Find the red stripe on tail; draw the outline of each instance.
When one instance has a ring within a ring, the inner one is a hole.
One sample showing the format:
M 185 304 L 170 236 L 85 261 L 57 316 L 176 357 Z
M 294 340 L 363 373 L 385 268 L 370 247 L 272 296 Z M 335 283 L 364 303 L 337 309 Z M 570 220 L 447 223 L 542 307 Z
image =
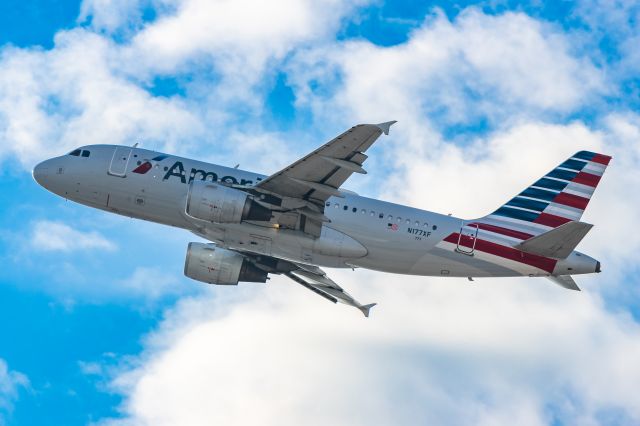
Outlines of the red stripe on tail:
M 601 154 L 596 154 L 590 161 L 605 165 L 608 165 L 612 157 Z
M 533 222 L 547 226 L 554 227 L 554 228 L 571 221 L 571 219 L 550 214 L 546 213 L 541 213 Z
M 484 240 L 478 239 L 475 243 L 475 250 L 483 252 L 507 259 L 532 266 L 550 273 L 552 273 L 558 260 L 523 252 L 517 249 L 505 246 Z M 460 241 L 459 245 L 469 248 L 473 247 L 473 239 L 464 235 Z M 444 239 L 444 241 L 458 245 L 459 233 L 453 233 Z
M 583 210 L 585 209 L 589 201 L 589 199 L 575 195 L 567 193 L 561 192 L 552 200 L 552 202 L 561 204 Z
M 578 183 L 593 187 L 597 186 L 602 176 L 599 176 L 584 172 L 580 172 L 573 178 L 572 182 Z

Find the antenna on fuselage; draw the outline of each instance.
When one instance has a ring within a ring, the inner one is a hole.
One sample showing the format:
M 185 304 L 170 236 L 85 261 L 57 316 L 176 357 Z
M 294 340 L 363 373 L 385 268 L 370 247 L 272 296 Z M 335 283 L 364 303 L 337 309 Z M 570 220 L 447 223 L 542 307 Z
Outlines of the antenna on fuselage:
M 137 147 L 139 143 L 137 142 L 133 144 L 132 148 L 136 148 Z
M 238 169 L 240 164 L 239 163 L 237 164 L 232 168 L 237 169 Z

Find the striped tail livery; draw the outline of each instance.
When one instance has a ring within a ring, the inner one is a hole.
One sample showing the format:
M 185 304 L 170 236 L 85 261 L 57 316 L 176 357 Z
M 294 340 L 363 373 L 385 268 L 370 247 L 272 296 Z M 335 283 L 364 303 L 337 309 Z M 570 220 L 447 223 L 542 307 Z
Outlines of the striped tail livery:
M 533 276 L 545 276 L 563 287 L 579 290 L 571 274 L 587 273 L 574 265 L 582 259 L 591 258 L 573 250 L 593 226 L 579 221 L 612 157 L 587 151 L 579 151 L 488 216 L 464 223 L 459 233 L 453 233 L 444 239 L 443 243 L 457 252 L 474 256 L 479 259 L 516 271 L 526 271 Z M 598 273 L 601 267 L 598 261 L 595 269 Z M 536 271 L 532 275 L 531 266 Z

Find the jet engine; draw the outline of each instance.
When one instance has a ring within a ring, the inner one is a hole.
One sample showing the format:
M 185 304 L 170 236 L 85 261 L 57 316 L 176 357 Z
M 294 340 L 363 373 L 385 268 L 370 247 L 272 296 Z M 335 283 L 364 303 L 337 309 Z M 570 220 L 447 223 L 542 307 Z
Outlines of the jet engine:
M 268 273 L 257 267 L 243 256 L 235 252 L 217 247 L 211 244 L 195 243 L 196 242 L 189 243 L 185 261 L 184 274 L 188 277 L 195 280 L 211 284 L 224 285 L 237 285 L 239 281 L 248 282 L 266 282 Z
M 186 213 L 190 216 L 199 219 L 217 223 L 239 223 L 244 220 L 267 221 L 271 220 L 271 211 L 256 202 L 246 193 L 242 191 L 212 182 L 195 180 L 190 184 L 186 202 Z

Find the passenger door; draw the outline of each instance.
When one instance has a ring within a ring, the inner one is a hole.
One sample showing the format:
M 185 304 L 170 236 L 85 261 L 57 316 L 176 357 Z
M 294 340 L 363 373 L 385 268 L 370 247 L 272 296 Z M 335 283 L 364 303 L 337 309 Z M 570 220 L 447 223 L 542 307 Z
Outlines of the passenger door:
M 132 148 L 128 147 L 119 146 L 115 148 L 113 156 L 108 169 L 108 174 L 119 177 L 126 177 L 127 170 L 132 151 Z

